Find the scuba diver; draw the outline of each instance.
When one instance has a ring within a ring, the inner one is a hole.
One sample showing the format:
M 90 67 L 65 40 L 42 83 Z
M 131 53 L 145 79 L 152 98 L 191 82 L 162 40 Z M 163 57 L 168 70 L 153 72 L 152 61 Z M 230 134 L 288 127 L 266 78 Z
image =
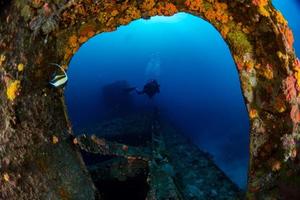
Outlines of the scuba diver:
M 134 90 L 136 91 L 136 93 L 140 95 L 145 94 L 151 99 L 154 95 L 160 92 L 160 86 L 156 80 L 152 79 L 153 80 L 148 81 L 144 86 L 143 90 L 139 91 L 136 87 L 126 89 L 126 91 L 130 92 Z

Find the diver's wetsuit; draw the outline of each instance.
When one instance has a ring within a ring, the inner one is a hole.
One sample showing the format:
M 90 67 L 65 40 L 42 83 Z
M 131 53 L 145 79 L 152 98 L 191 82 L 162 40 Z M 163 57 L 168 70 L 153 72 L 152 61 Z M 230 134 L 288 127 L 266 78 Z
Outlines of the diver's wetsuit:
M 126 92 L 130 92 L 134 90 L 136 91 L 136 93 L 140 95 L 145 94 L 150 98 L 152 98 L 155 94 L 160 92 L 160 86 L 156 80 L 150 80 L 149 82 L 145 84 L 143 89 L 144 90 L 140 91 L 135 87 L 125 89 Z
M 160 92 L 160 86 L 156 80 L 151 80 L 145 85 L 144 86 L 144 87 L 142 91 L 139 91 L 136 89 L 137 94 L 144 94 L 148 95 L 149 98 L 152 98 L 155 94 Z

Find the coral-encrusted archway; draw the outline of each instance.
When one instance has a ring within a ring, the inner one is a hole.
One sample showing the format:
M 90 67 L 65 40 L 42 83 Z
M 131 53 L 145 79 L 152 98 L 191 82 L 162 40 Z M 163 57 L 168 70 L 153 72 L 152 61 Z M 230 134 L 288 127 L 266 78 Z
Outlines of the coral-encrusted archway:
M 300 113 L 299 109 L 300 73 L 300 63 L 293 50 L 293 35 L 282 15 L 276 11 L 268 0 L 108 0 L 80 0 L 76 1 L 54 0 L 16 0 L 12 1 L 2 0 L 0 4 L 0 71 L 1 82 L 0 91 L 0 199 L 94 199 L 95 190 L 76 149 L 68 139 L 71 129 L 65 111 L 62 91 L 49 88 L 47 83 L 53 70 L 48 63 L 58 63 L 66 68 L 72 56 L 85 41 L 96 34 L 115 30 L 118 26 L 127 24 L 136 19 L 160 15 L 170 16 L 178 12 L 186 12 L 207 20 L 220 32 L 229 46 L 239 72 L 243 93 L 251 124 L 250 136 L 251 140 L 249 176 L 247 198 L 252 199 L 277 199 L 292 198 L 299 194 L 300 175 L 298 150 Z

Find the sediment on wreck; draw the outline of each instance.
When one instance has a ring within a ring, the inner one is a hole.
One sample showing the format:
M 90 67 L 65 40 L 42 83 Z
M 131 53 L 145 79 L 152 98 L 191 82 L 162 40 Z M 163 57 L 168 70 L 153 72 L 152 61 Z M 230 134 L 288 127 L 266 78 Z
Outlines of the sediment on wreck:
M 294 198 L 299 197 L 298 185 L 300 181 L 299 156 L 299 124 L 300 120 L 299 101 L 300 82 L 299 75 L 300 61 L 296 58 L 293 47 L 293 35 L 281 13 L 275 10 L 269 0 L 246 0 L 242 1 L 216 0 L 185 0 L 167 1 L 148 0 L 114 1 L 105 0 L 95 1 L 88 0 L 68 1 L 61 0 L 39 1 L 15 0 L 10 1 L 2 0 L 0 4 L 0 120 L 0 157 L 1 161 L 0 176 L 0 197 L 6 199 L 94 199 L 95 189 L 77 151 L 67 139 L 72 130 L 66 115 L 62 89 L 53 89 L 48 87 L 49 78 L 54 70 L 48 63 L 57 63 L 66 68 L 72 56 L 85 41 L 97 34 L 112 31 L 118 27 L 140 18 L 148 19 L 152 16 L 159 15 L 170 16 L 180 12 L 186 12 L 207 20 L 218 30 L 228 45 L 238 70 L 245 102 L 249 115 L 251 129 L 250 134 L 250 160 L 247 198 Z
M 174 126 L 169 124 L 168 119 L 161 119 L 158 115 L 147 112 L 128 116 L 119 117 L 107 120 L 99 127 L 92 130 L 98 134 L 92 136 L 80 135 L 73 140 L 83 152 L 87 152 L 90 154 L 83 154 L 84 159 L 92 178 L 104 199 L 118 199 L 122 198 L 127 199 L 172 199 L 176 200 L 187 199 L 216 199 L 223 200 L 233 199 L 235 200 L 242 199 L 243 193 L 224 173 L 220 168 L 215 165 L 211 155 L 202 151 L 198 147 L 193 144 L 180 132 Z M 107 132 L 113 133 L 117 137 L 122 140 L 130 135 L 146 141 L 143 145 L 132 146 L 131 141 L 123 143 L 111 142 Z M 147 124 L 144 129 L 136 129 L 136 124 Z M 122 119 L 122 123 L 114 123 Z M 115 132 L 116 128 L 123 131 Z

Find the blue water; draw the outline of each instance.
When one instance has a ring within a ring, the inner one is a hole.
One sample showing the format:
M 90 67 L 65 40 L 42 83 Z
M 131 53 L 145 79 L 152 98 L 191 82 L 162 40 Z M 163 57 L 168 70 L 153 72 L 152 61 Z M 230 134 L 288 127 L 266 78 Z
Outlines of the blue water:
M 288 22 L 289 27 L 292 29 L 294 36 L 295 41 L 294 46 L 296 53 L 299 58 L 300 54 L 300 0 L 290 0 L 286 1 L 278 0 L 272 0 L 273 5 L 280 11 L 287 20 Z
M 161 83 L 161 93 L 155 97 L 154 103 L 160 107 L 164 116 L 173 122 L 196 144 L 202 149 L 207 151 L 213 155 L 216 162 L 225 172 L 228 176 L 242 188 L 246 186 L 249 151 L 249 124 L 246 110 L 243 100 L 237 71 L 228 48 L 218 32 L 208 23 L 201 19 L 188 14 L 180 13 L 171 17 L 154 17 L 149 20 L 137 20 L 126 26 L 119 27 L 116 31 L 95 36 L 83 45 L 72 59 L 68 70 L 69 80 L 65 93 L 68 110 L 74 129 L 84 128 L 101 121 L 105 115 L 105 109 L 102 101 L 101 90 L 102 86 L 118 80 L 127 80 L 131 85 L 141 88 L 149 78 L 155 78 Z M 296 12 L 300 5 L 294 0 L 283 3 L 278 0 L 272 2 L 280 8 L 287 19 L 295 35 L 295 48 L 300 52 L 300 31 L 297 25 L 300 14 Z M 135 101 L 145 105 L 152 104 L 145 96 L 134 95 Z

